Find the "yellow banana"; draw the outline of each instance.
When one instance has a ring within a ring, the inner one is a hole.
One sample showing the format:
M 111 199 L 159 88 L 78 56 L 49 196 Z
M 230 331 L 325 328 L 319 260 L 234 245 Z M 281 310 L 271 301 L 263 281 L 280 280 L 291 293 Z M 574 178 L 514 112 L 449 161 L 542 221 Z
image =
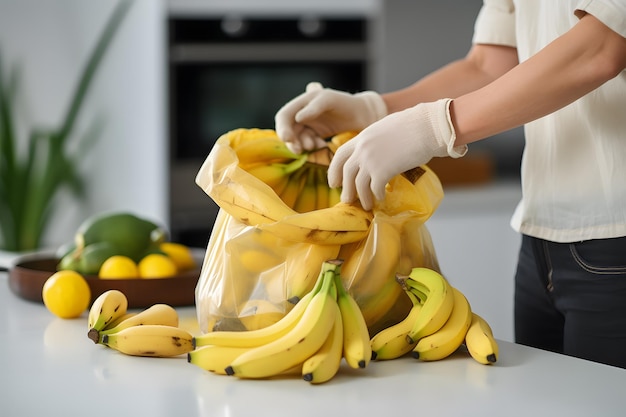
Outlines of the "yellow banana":
M 374 310 L 379 318 L 387 313 L 381 307 L 385 302 L 376 296 L 384 294 L 384 290 L 391 282 L 394 290 L 388 295 L 396 300 L 402 292 L 395 280 L 395 276 L 402 252 L 402 247 L 399 230 L 390 218 L 381 213 L 374 220 L 369 237 L 350 253 L 350 245 L 344 245 L 339 256 L 343 258 L 345 262 L 341 269 L 342 277 L 354 294 L 359 294 L 359 299 L 364 300 L 371 298 L 375 299 L 376 306 L 368 306 L 360 300 L 359 304 L 363 310 Z M 368 323 L 373 323 L 374 319 L 369 319 Z M 391 308 L 392 304 L 388 302 L 387 307 Z
M 340 245 L 321 245 L 305 243 L 301 243 L 290 250 L 287 256 L 285 267 L 286 291 L 287 291 L 286 298 L 289 302 L 295 304 L 298 300 L 311 291 L 319 274 L 320 268 L 324 261 L 336 259 L 340 250 Z
M 274 222 L 286 216 L 297 213 L 281 201 L 272 188 L 246 171 L 236 166 L 236 154 L 228 145 L 228 141 L 221 137 L 215 144 L 211 152 L 213 156 L 206 159 L 196 176 L 195 182 L 226 212 L 240 222 L 246 225 L 256 225 L 260 223 Z
M 90 308 L 88 316 L 88 326 L 89 330 L 94 329 L 97 331 L 101 331 L 112 322 L 126 314 L 128 306 L 128 301 L 125 294 L 118 290 L 107 290 L 95 299 Z
M 359 205 L 353 204 L 340 203 L 332 207 L 290 216 L 283 216 L 280 222 L 274 223 L 257 224 L 260 229 L 272 233 L 276 236 L 287 240 L 330 245 L 340 245 L 361 240 L 367 236 L 373 216 L 371 212 L 363 210 Z
M 226 375 L 225 369 L 234 359 L 250 349 L 249 347 L 237 347 L 217 345 L 209 345 L 199 347 L 187 353 L 188 362 L 201 368 L 217 374 Z
M 247 330 L 254 330 L 267 327 L 281 320 L 285 315 L 284 306 L 277 305 L 265 299 L 250 300 L 244 301 L 240 307 L 238 318 Z
M 103 331 L 106 330 L 110 329 L 116 326 L 122 322 L 123 321 L 139 313 L 135 312 L 128 312 L 123 315 L 112 321 L 106 326 L 104 327 Z
M 337 149 L 359 133 L 356 131 L 346 131 L 348 132 L 343 132 L 333 136 L 327 144 L 328 147 L 332 153 L 336 153 Z
M 139 326 L 135 326 L 124 329 L 117 333 L 107 334 L 103 336 L 102 343 L 107 346 L 128 355 L 138 356 L 161 357 L 170 357 L 185 354 L 193 350 L 192 335 L 187 331 L 177 327 L 158 325 L 143 325 Z
M 446 279 L 436 271 L 426 268 L 414 268 L 408 277 L 401 278 L 402 285 L 410 289 L 416 289 L 427 296 L 422 305 L 422 312 L 415 322 L 413 327 L 407 336 L 407 340 L 411 343 L 415 342 L 424 337 L 434 333 L 442 327 L 449 318 L 453 308 L 454 302 L 454 295 Z
M 391 296 L 387 295 L 387 297 L 379 301 L 381 307 L 385 307 L 383 303 L 389 303 L 393 300 L 391 307 L 387 307 L 388 311 L 386 315 L 381 317 L 377 322 L 379 326 L 383 326 L 383 328 L 396 323 L 402 318 L 406 316 L 413 305 L 411 295 L 417 293 L 415 292 L 408 293 L 403 291 L 401 286 L 394 278 L 393 285 L 390 281 L 386 286 L 396 291 L 400 288 L 399 294 Z M 412 263 L 409 258 L 405 256 L 401 256 L 396 267 L 397 273 L 402 274 L 408 274 L 413 268 Z M 377 305 L 369 300 L 368 300 L 364 300 L 364 305 Z M 386 292 L 384 287 L 381 292 L 382 293 Z
M 423 226 L 423 221 L 418 218 L 413 218 L 406 221 L 403 226 L 402 231 L 401 240 L 403 244 L 403 255 L 410 259 L 411 267 L 424 267 L 440 271 L 437 257 L 434 250 L 434 245 L 429 230 Z M 410 272 L 401 272 L 404 274 L 409 274 Z
M 322 276 L 322 287 L 316 292 L 298 323 L 291 331 L 267 344 L 255 348 L 237 357 L 226 369 L 227 374 L 237 376 L 241 378 L 264 378 L 276 375 L 302 363 L 319 349 L 327 338 L 336 319 L 336 301 L 332 294 L 334 286 L 334 271 L 330 264 L 322 268 L 327 269 Z
M 252 349 L 248 347 L 235 347 L 216 345 L 206 345 L 193 350 L 187 353 L 187 358 L 188 362 L 205 370 L 221 375 L 226 375 L 225 369 L 235 358 Z M 301 366 L 296 366 L 280 374 L 283 375 L 301 375 Z
M 324 343 L 319 350 L 303 362 L 301 371 L 303 379 L 313 384 L 318 384 L 326 382 L 333 378 L 339 370 L 341 365 L 344 339 L 343 336 L 343 327 L 342 316 L 338 305 L 336 305 L 336 319 L 332 329 Z
M 335 279 L 335 286 L 337 290 L 337 304 L 339 305 L 341 316 L 343 323 L 343 355 L 349 366 L 355 369 L 367 367 L 372 357 L 372 352 L 367 324 L 358 305 L 354 299 L 346 290 L 343 283 L 339 268 L 336 272 Z
M 316 165 L 314 166 L 315 172 L 315 186 L 317 189 L 317 200 L 315 205 L 317 210 L 324 209 L 330 207 L 330 189 L 328 185 L 328 174 L 327 176 L 328 166 Z
M 445 324 L 436 332 L 419 340 L 412 352 L 412 356 L 423 361 L 432 361 L 444 359 L 456 351 L 463 343 L 472 319 L 472 313 L 470 305 L 466 297 L 457 289 L 451 286 L 454 297 L 454 306 L 451 315 Z
M 286 206 L 293 209 L 304 186 L 306 179 L 306 168 L 301 168 L 291 173 L 288 179 L 288 183 L 284 187 L 279 196 Z
M 341 203 L 341 188 L 329 188 L 328 205 L 328 207 L 333 207 L 338 204 Z
M 265 183 L 271 187 L 276 191 L 277 189 L 282 190 L 288 181 L 290 174 L 300 168 L 306 163 L 306 159 L 304 156 L 300 156 L 299 158 L 287 163 L 277 163 L 279 162 L 270 163 L 260 162 L 245 169 L 249 173 Z
M 245 169 L 249 165 L 261 162 L 269 163 L 277 161 L 284 162 L 298 159 L 301 155 L 295 154 L 289 150 L 285 143 L 276 136 L 275 132 L 267 130 L 268 135 L 247 141 L 238 146 L 233 147 L 239 160 L 239 165 Z
M 282 263 L 280 257 L 265 248 L 251 248 L 249 249 L 245 249 L 240 252 L 237 255 L 239 262 L 246 270 L 256 274 L 266 271 Z
M 274 340 L 284 336 L 294 329 L 307 309 L 314 296 L 319 290 L 324 281 L 324 277 L 327 272 L 334 269 L 335 265 L 325 262 L 318 267 L 317 280 L 312 290 L 301 298 L 297 303 L 282 319 L 275 323 L 264 328 L 250 331 L 215 331 L 196 336 L 194 339 L 194 346 L 217 345 L 239 347 L 255 347 L 267 344 Z
M 275 323 L 264 328 L 250 331 L 215 331 L 202 334 L 194 337 L 194 346 L 198 347 L 209 345 L 214 345 L 238 347 L 254 347 L 263 345 L 283 336 L 289 332 L 295 327 L 307 308 L 314 294 L 310 293 L 301 299 L 282 319 Z
M 236 180 L 232 178 L 225 181 L 220 185 L 216 185 L 212 191 L 212 196 L 217 204 L 229 214 L 246 225 L 256 226 L 265 223 L 273 223 L 285 217 L 291 216 L 297 213 L 275 196 L 274 190 L 266 184 L 254 178 L 255 182 L 244 179 Z M 236 176 L 252 175 L 244 171 L 240 170 Z
M 306 167 L 306 173 L 303 186 L 293 206 L 294 210 L 300 213 L 310 212 L 311 211 L 316 210 L 317 197 L 316 174 L 315 170 L 310 165 Z
M 376 212 L 383 212 L 391 216 L 407 211 L 411 211 L 413 215 L 418 216 L 423 224 L 433 214 L 443 197 L 443 189 L 438 177 L 426 165 L 414 168 L 392 178 L 386 186 L 384 199 L 376 202 L 373 210 Z
M 398 283 L 394 281 L 388 281 L 385 285 L 378 293 L 365 298 L 360 297 L 356 299 L 360 307 L 364 318 L 372 334 L 388 326 L 397 322 L 399 317 L 404 317 L 408 312 L 411 307 L 411 303 Z
M 278 137 L 275 131 L 271 129 L 247 128 L 238 128 L 227 132 L 217 139 L 221 141 L 226 141 L 232 149 L 237 149 L 247 145 L 247 143 L 256 141 L 262 138 L 273 137 Z
M 111 328 L 98 332 L 94 328 L 89 331 L 88 336 L 96 343 L 101 343 L 103 335 L 108 334 L 117 333 L 122 330 L 130 327 L 144 325 L 161 325 L 177 327 L 179 323 L 179 317 L 177 311 L 170 305 L 159 303 L 152 306 L 136 314 L 135 314 Z
M 390 281 L 395 281 L 395 275 L 402 251 L 402 245 L 399 232 L 395 225 L 391 222 L 380 218 L 384 215 L 379 215 L 374 221 L 370 235 L 372 240 L 368 243 L 370 248 L 365 250 L 371 252 L 371 256 L 363 256 L 363 252 L 354 254 L 360 259 L 354 262 L 354 256 L 346 257 L 346 269 L 350 268 L 352 269 L 341 273 L 351 284 L 351 288 L 366 296 L 372 295 L 376 293 Z M 359 263 L 353 266 L 354 263 Z
M 374 360 L 389 360 L 398 358 L 410 352 L 415 346 L 417 342 L 409 343 L 407 337 L 417 319 L 421 315 L 422 307 L 421 301 L 411 294 L 407 292 L 412 302 L 412 306 L 405 318 L 399 322 L 380 331 L 372 337 L 371 343 Z
M 482 364 L 492 364 L 496 362 L 498 358 L 499 352 L 498 344 L 494 336 L 491 328 L 485 319 L 475 313 L 472 313 L 472 320 L 465 337 L 465 344 L 471 356 L 478 362 Z

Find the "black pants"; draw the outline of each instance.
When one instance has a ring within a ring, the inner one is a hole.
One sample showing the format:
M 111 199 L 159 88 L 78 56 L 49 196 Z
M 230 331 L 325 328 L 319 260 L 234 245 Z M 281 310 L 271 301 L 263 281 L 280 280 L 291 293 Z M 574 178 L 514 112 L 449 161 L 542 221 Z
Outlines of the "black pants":
M 518 343 L 612 365 L 626 368 L 626 237 L 586 241 L 574 243 L 555 243 L 523 235 L 519 257 L 515 285 L 515 338 Z

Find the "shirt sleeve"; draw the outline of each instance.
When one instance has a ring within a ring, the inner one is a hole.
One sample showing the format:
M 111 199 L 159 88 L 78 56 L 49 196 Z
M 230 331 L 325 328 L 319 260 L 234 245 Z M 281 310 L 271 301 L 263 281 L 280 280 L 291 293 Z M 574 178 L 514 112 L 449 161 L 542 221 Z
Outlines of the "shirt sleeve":
M 516 47 L 515 7 L 512 0 L 485 0 L 476 20 L 474 28 L 474 33 L 472 42 L 475 44 L 492 44 Z
M 592 15 L 612 30 L 624 37 L 626 37 L 626 1 L 622 0 L 581 0 L 575 10 L 575 15 L 580 18 L 586 13 L 588 13 Z

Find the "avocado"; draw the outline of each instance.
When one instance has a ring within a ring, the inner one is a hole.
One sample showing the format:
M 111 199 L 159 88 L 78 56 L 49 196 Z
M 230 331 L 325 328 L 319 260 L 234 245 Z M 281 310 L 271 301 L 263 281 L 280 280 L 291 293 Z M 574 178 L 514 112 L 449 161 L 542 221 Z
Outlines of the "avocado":
M 119 255 L 125 255 L 138 262 L 148 248 L 152 246 L 155 240 L 164 239 L 165 233 L 164 229 L 155 223 L 130 213 L 122 212 L 115 212 L 111 213 L 105 213 L 94 216 L 88 219 L 80 225 L 75 236 L 76 246 L 79 248 L 85 248 L 92 244 L 106 242 L 117 249 Z

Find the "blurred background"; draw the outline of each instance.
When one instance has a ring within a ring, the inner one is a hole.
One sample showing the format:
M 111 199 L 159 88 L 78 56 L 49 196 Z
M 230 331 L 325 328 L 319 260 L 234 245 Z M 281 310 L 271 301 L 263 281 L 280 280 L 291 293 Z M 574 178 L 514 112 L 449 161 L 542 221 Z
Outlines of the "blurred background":
M 372 89 L 383 92 L 406 86 L 440 66 L 465 55 L 470 48 L 474 22 L 483 0 L 297 0 L 136 0 L 114 38 L 95 77 L 78 121 L 77 130 L 85 129 L 94 118 L 104 121 L 99 140 L 78 164 L 88 186 L 86 200 L 78 201 L 63 193 L 55 204 L 54 221 L 44 238 L 45 247 L 54 247 L 70 239 L 79 223 L 93 213 L 108 210 L 130 210 L 162 222 L 170 229 L 173 240 L 205 248 L 218 207 L 194 184 L 195 175 L 219 135 L 238 127 L 273 128 L 273 115 L 283 103 L 303 91 L 307 82 L 317 80 L 328 86 L 349 91 Z M 518 172 L 523 143 L 523 132 L 519 128 L 471 146 L 469 156 L 462 164 L 443 163 L 438 168 L 447 193 L 440 207 L 428 223 L 443 271 L 469 298 L 476 310 L 490 321 L 498 338 L 512 340 L 512 282 L 520 237 L 509 228 L 509 219 L 520 197 Z M 33 124 L 45 127 L 57 125 L 66 111 L 81 70 L 117 2 L 113 0 L 0 0 L 0 64 L 4 69 L 19 68 L 20 83 L 18 132 Z

